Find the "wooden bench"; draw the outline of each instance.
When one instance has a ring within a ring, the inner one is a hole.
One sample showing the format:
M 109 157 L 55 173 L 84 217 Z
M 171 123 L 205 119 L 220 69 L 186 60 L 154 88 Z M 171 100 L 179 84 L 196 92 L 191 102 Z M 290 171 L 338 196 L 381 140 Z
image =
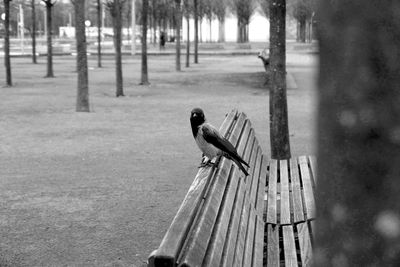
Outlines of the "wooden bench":
M 267 176 L 267 158 L 263 155 L 250 122 L 244 113 L 233 111 L 228 114 L 220 128 L 220 132 L 237 148 L 238 152 L 251 167 L 248 171 L 250 175 L 246 177 L 231 160 L 220 158 L 213 167 L 200 168 L 182 204 L 158 249 L 149 256 L 149 266 L 263 266 L 263 252 L 264 224 L 263 220 L 265 183 Z
M 312 249 L 315 215 L 315 204 L 314 193 L 316 181 L 316 161 L 314 157 L 302 156 L 301 157 L 288 160 L 270 160 L 269 165 L 270 173 L 265 191 L 265 213 L 264 265 L 269 266 L 310 266 L 312 257 Z
M 244 113 L 232 111 L 226 117 L 219 131 L 235 145 L 239 153 L 250 164 L 249 176 L 245 177 L 235 164 L 224 158 L 219 158 L 213 167 L 200 168 L 189 190 L 159 247 L 149 256 L 148 267 L 169 266 L 281 266 L 309 266 L 312 255 L 312 234 L 314 230 L 315 210 L 314 190 L 316 181 L 315 172 L 316 165 L 315 158 L 303 156 L 295 159 L 285 160 L 269 160 L 262 152 L 250 122 Z

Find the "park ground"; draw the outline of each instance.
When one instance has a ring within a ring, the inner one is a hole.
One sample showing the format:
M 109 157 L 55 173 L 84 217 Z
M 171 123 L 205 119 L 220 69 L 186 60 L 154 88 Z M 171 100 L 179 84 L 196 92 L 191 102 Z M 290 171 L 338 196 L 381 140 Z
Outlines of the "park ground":
M 114 57 L 104 57 L 103 68 L 96 68 L 96 57 L 89 57 L 91 113 L 75 113 L 76 81 L 75 62 L 72 56 L 54 57 L 55 78 L 43 78 L 46 72 L 45 58 L 39 57 L 39 65 L 32 65 L 30 58 L 12 58 L 14 86 L 1 88 L 0 129 L 0 266 L 143 266 L 149 253 L 158 246 L 196 174 L 201 155 L 194 142 L 189 123 L 190 109 L 202 106 L 210 123 L 220 126 L 226 113 L 233 109 L 244 111 L 252 122 L 265 155 L 269 155 L 268 92 L 264 85 L 265 73 L 260 60 L 254 55 L 231 56 L 227 55 L 201 56 L 199 63 L 176 73 L 174 57 L 153 55 L 149 59 L 150 86 L 140 86 L 140 57 L 125 56 L 123 66 L 125 97 L 115 98 L 115 80 Z M 288 91 L 289 121 L 292 155 L 315 154 L 316 66 L 315 55 L 293 51 L 288 56 Z M 6 73 L 2 63 L 0 73 Z

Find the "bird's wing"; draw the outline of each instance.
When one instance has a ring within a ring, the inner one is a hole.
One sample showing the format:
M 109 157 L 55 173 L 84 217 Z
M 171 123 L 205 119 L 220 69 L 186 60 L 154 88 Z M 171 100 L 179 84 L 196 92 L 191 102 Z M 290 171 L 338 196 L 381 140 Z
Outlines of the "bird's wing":
M 236 150 L 232 144 L 225 138 L 221 136 L 217 129 L 215 129 L 212 125 L 205 123 L 202 127 L 203 137 L 207 142 L 213 145 L 224 152 L 229 153 L 227 154 L 235 155 L 237 154 Z

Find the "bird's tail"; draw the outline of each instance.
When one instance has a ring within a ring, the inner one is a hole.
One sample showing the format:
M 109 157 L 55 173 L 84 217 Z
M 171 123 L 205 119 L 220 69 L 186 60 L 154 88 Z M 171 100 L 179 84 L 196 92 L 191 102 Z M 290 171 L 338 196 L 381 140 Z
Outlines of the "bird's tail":
M 246 169 L 242 164 L 242 163 L 248 167 L 250 167 L 248 163 L 247 163 L 238 155 L 233 156 L 226 154 L 225 153 L 225 157 L 229 158 L 230 159 L 236 163 L 236 164 L 247 177 L 249 174 Z

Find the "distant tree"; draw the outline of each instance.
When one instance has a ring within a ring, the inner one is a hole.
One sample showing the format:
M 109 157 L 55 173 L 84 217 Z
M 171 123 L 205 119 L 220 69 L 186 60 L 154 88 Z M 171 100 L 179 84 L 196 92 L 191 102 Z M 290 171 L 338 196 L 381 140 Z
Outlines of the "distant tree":
M 46 15 L 47 35 L 47 73 L 45 77 L 49 78 L 54 77 L 53 66 L 53 62 L 52 41 L 52 9 L 54 5 L 57 2 L 54 0 L 40 0 L 45 4 L 46 8 Z
M 270 133 L 271 155 L 272 159 L 286 159 L 291 158 L 289 138 L 287 101 L 286 88 L 286 35 L 285 27 L 286 13 L 286 0 L 271 0 L 270 5 L 270 65 L 269 67 L 271 75 L 269 85 L 270 98 L 269 102 L 270 114 Z
M 77 62 L 77 75 L 78 73 L 77 82 L 77 91 L 76 112 L 89 112 L 89 95 L 88 70 L 87 57 L 86 36 L 85 29 L 86 31 L 85 20 L 85 1 L 78 0 L 74 0 L 70 2 L 72 2 L 74 6 L 75 10 L 75 30 L 76 34 Z
M 214 15 L 214 0 L 202 0 L 202 4 L 204 13 L 204 15 L 208 21 L 209 25 L 209 40 L 211 43 L 212 39 L 212 22 Z
M 10 30 L 9 32 L 10 24 L 10 4 L 11 0 L 3 0 L 4 4 L 4 11 L 5 15 L 4 26 L 5 30 L 4 43 L 4 48 L 5 56 L 4 56 L 6 72 L 6 85 L 8 86 L 12 86 L 11 62 L 10 59 Z
M 198 0 L 192 0 L 194 1 L 193 4 L 194 22 L 194 62 L 195 64 L 199 63 L 198 58 L 198 39 L 199 31 L 198 10 Z
M 227 0 L 221 0 L 217 1 L 214 1 L 213 4 L 213 11 L 218 19 L 219 23 L 219 33 L 218 42 L 225 42 L 225 21 L 227 6 Z
M 32 46 L 32 62 L 35 64 L 37 64 L 36 47 L 36 11 L 35 0 L 31 0 L 31 28 Z
M 102 5 L 101 0 L 96 0 L 97 18 L 97 34 L 98 32 L 97 39 L 97 63 L 99 64 L 97 64 L 99 68 L 102 67 L 102 63 L 101 46 L 102 37 L 101 35 L 102 17 Z
M 187 33 L 186 48 L 186 67 L 189 67 L 190 65 L 190 24 L 190 14 L 192 13 L 193 7 L 191 4 L 191 2 L 187 0 L 184 0 L 183 5 L 183 9 L 184 17 L 186 18 L 186 22 L 187 30 L 186 28 Z
M 147 53 L 147 24 L 148 16 L 149 4 L 148 0 L 142 0 L 142 49 L 142 53 L 141 74 L 141 85 L 148 85 L 149 83 L 148 78 L 148 74 Z
M 251 16 L 253 15 L 256 8 L 256 5 L 254 0 L 232 0 L 232 8 L 237 17 L 238 32 L 237 37 L 237 42 L 240 43 L 244 43 L 249 41 L 249 25 Z
M 306 42 L 307 36 L 311 36 L 309 35 L 311 34 L 307 35 L 307 25 L 310 25 L 313 15 L 315 11 L 315 0 L 290 0 L 289 2 L 288 9 L 293 17 L 298 21 L 297 36 L 297 41 L 302 42 Z
M 107 0 L 106 5 L 113 19 L 114 44 L 115 51 L 116 71 L 116 97 L 124 96 L 123 87 L 122 63 L 122 54 L 121 50 L 122 42 L 122 10 L 125 0 Z
M 180 35 L 181 27 L 182 16 L 181 5 L 181 0 L 175 0 L 175 14 L 176 30 L 175 28 L 176 36 L 176 70 L 179 71 L 181 70 L 181 60 L 180 62 L 181 54 L 181 33 Z

